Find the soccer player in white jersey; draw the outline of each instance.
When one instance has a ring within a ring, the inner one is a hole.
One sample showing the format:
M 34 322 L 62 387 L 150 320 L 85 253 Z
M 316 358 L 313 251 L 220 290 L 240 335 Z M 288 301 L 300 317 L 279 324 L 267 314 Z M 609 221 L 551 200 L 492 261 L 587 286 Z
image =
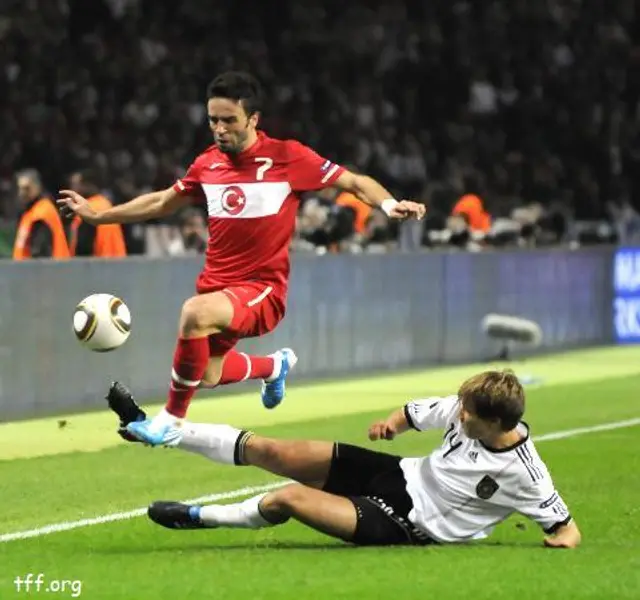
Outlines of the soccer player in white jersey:
M 293 518 L 320 532 L 360 545 L 430 544 L 467 542 L 487 537 L 497 525 L 515 512 L 536 521 L 545 533 L 544 542 L 548 547 L 573 548 L 580 544 L 581 534 L 530 437 L 529 426 L 521 421 L 525 407 L 525 393 L 513 372 L 486 371 L 464 381 L 456 395 L 413 400 L 381 422 L 374 423 L 369 430 L 370 440 L 389 440 L 413 428 L 418 431 L 441 429 L 444 433 L 441 446 L 426 457 L 404 458 L 343 443 L 270 439 L 226 425 L 185 423 L 183 438 L 174 446 L 228 465 L 252 465 L 298 482 L 235 504 L 199 506 L 170 501 L 155 501 L 148 509 L 149 518 L 166 528 L 183 529 L 230 527 L 257 529 L 277 525 Z

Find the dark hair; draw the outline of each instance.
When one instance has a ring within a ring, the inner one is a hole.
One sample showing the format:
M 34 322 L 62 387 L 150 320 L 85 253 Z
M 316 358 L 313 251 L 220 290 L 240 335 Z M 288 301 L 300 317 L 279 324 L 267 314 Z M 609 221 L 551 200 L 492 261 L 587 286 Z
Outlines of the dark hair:
M 226 98 L 237 102 L 241 102 L 246 114 L 250 116 L 254 113 L 262 110 L 262 91 L 261 86 L 257 79 L 248 73 L 235 71 L 229 71 L 219 75 L 208 85 L 207 92 L 207 99 L 216 98 Z
M 477 173 L 473 171 L 469 171 L 464 173 L 462 177 L 464 189 L 464 194 L 470 194 L 481 195 L 481 187 L 482 185 L 481 176 Z
M 88 166 L 83 168 L 76 171 L 80 176 L 82 181 L 85 185 L 92 185 L 98 188 L 102 187 L 104 182 L 101 173 L 97 168 L 92 166 Z
M 503 371 L 487 371 L 474 376 L 466 380 L 461 386 L 458 393 L 459 398 L 464 408 L 484 420 L 499 421 L 502 431 L 508 431 L 516 427 L 524 413 L 525 405 L 525 398 L 524 391 L 516 375 L 510 370 Z

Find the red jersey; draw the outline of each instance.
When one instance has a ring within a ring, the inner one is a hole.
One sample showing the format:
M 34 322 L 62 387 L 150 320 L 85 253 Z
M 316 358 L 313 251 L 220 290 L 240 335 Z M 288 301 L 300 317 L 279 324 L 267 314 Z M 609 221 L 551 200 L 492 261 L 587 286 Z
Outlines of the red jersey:
M 252 281 L 269 283 L 282 293 L 286 293 L 290 268 L 289 248 L 294 232 L 299 201 L 297 193 L 325 188 L 332 185 L 345 169 L 321 157 L 308 147 L 295 140 L 277 140 L 258 131 L 258 141 L 238 155 L 227 155 L 213 145 L 196 158 L 183 178 L 174 183 L 173 189 L 180 194 L 194 197 L 207 204 L 209 237 L 204 268 L 198 279 L 197 287 L 199 292 L 213 291 L 229 285 Z

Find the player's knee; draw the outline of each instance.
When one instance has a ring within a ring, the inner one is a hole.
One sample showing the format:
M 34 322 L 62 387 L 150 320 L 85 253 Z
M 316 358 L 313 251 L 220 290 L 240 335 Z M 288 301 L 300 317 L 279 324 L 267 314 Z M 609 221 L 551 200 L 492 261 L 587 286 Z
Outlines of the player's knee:
M 181 334 L 190 333 L 198 330 L 202 328 L 206 325 L 206 318 L 201 301 L 198 297 L 194 297 L 187 300 L 183 305 L 181 313 L 180 324 Z
M 183 304 L 180 322 L 180 331 L 182 335 L 188 335 L 200 332 L 207 334 L 215 333 L 225 328 L 229 323 L 233 315 L 227 299 L 219 297 L 196 296 L 189 299 Z
M 304 493 L 305 489 L 303 485 L 297 484 L 292 484 L 268 494 L 261 502 L 261 508 L 266 511 L 291 516 L 295 514 L 296 510 L 304 500 Z

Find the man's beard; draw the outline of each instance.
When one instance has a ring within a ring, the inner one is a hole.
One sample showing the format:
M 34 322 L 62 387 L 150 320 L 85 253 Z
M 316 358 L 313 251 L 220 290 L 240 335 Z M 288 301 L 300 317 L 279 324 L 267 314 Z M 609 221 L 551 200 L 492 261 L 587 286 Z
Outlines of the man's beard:
M 236 135 L 232 142 L 227 142 L 227 145 L 225 146 L 218 142 L 217 143 L 219 150 L 227 154 L 236 155 L 242 152 L 244 148 L 244 144 L 248 136 L 247 132 L 241 132 Z

